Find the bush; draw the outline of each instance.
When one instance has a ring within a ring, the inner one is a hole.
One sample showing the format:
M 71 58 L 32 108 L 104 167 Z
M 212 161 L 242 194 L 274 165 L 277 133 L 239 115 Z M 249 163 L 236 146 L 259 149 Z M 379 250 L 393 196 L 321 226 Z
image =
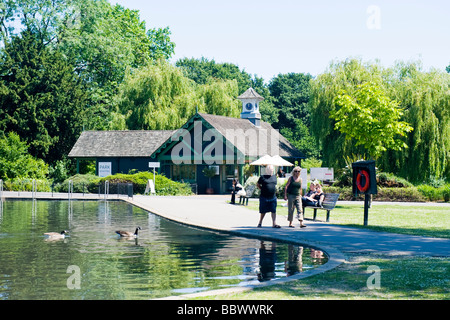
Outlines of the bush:
M 255 190 L 252 197 L 256 198 L 260 196 L 260 189 L 256 187 L 257 182 L 259 178 L 259 176 L 250 176 L 244 184 L 244 189 L 247 190 L 251 185 L 255 186 Z M 282 179 L 278 178 L 277 180 L 276 191 L 276 195 L 278 199 L 284 198 L 284 190 L 287 183 L 287 179 Z
M 447 184 L 442 187 L 440 188 L 442 188 L 442 192 L 443 198 L 445 202 L 449 202 L 450 200 L 450 184 Z
M 413 187 L 413 185 L 405 179 L 400 177 L 398 177 L 391 173 L 390 173 L 381 172 L 377 173 L 377 185 L 381 187 L 394 188 L 406 188 Z
M 450 184 L 446 184 L 438 188 L 428 185 L 419 185 L 417 188 L 423 195 L 427 200 L 432 201 L 436 201 L 443 200 L 447 202 L 450 200 Z
M 33 179 L 25 178 L 17 178 L 13 180 L 8 180 L 4 181 L 4 190 L 7 191 L 32 191 L 32 189 Z M 49 180 L 45 179 L 35 179 L 36 181 L 37 192 L 50 192 L 51 190 L 51 184 Z
M 422 202 L 426 200 L 416 187 L 409 187 L 407 188 L 378 188 L 378 194 L 373 196 L 373 200 L 380 201 L 389 201 L 412 202 Z M 339 200 L 344 200 L 349 201 L 354 200 L 364 200 L 364 196 L 360 195 L 355 199 L 351 187 L 336 187 L 324 187 L 324 193 L 340 193 Z
M 98 184 L 96 182 L 99 177 L 91 174 L 77 174 L 65 180 L 61 183 L 55 185 L 54 190 L 56 192 L 68 192 L 69 179 L 73 181 L 73 193 L 95 193 L 98 191 L 96 188 Z
M 133 183 L 133 192 L 136 194 L 144 194 L 145 190 L 148 180 L 153 180 L 153 173 L 145 171 L 134 174 L 117 174 L 102 178 L 99 178 L 94 181 L 96 185 L 103 184 L 107 179 L 110 183 L 110 185 L 116 183 Z M 156 174 L 155 179 L 155 190 L 157 195 L 191 195 L 192 191 L 189 184 L 177 182 L 173 181 L 162 175 Z

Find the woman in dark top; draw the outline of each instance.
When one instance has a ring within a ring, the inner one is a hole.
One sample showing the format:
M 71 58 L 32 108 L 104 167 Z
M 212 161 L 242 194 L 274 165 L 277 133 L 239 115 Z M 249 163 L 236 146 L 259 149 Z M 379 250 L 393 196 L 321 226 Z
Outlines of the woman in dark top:
M 280 226 L 276 224 L 276 205 L 277 207 L 276 189 L 277 179 L 272 165 L 268 165 L 266 168 L 266 175 L 261 176 L 257 182 L 257 186 L 261 191 L 259 206 L 260 218 L 258 225 L 258 227 L 262 227 L 262 222 L 266 213 L 271 212 L 273 224 L 273 228 L 280 228 Z
M 289 227 L 295 227 L 292 225 L 294 209 L 297 209 L 297 218 L 300 223 L 300 228 L 307 227 L 303 223 L 303 214 L 301 204 L 302 188 L 301 190 L 302 184 L 302 180 L 300 176 L 301 168 L 297 166 L 293 171 L 293 175 L 289 178 L 285 188 L 285 192 L 284 199 L 288 201 L 288 215 Z

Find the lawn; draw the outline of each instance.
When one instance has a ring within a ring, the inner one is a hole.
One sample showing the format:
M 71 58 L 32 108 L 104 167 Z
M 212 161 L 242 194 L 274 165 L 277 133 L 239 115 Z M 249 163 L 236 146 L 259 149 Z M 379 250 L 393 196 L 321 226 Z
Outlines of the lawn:
M 370 255 L 351 255 L 347 262 L 330 271 L 300 280 L 293 281 L 278 285 L 253 289 L 247 292 L 209 297 L 205 297 L 201 299 L 274 300 L 319 299 L 341 299 L 345 300 L 352 299 L 360 300 L 373 299 L 399 300 L 408 299 L 423 299 L 446 300 L 450 299 L 450 282 L 448 276 L 450 272 L 450 263 L 448 258 L 414 257 L 390 257 Z M 375 266 L 380 269 L 379 288 L 370 288 L 367 283 L 372 273 L 367 270 Z
M 383 231 L 405 234 L 433 237 L 450 238 L 450 207 L 447 203 L 440 206 L 401 204 L 389 204 L 375 203 L 369 210 L 368 226 L 363 226 L 364 205 L 358 204 L 339 204 L 331 211 L 329 223 Z M 281 206 L 286 201 L 279 201 L 277 209 L 277 215 L 287 216 L 287 207 Z M 326 210 L 318 210 L 317 220 L 325 221 L 326 217 Z M 250 201 L 248 209 L 258 210 L 258 201 Z M 305 218 L 312 218 L 313 214 L 313 209 L 309 208 L 306 211 Z
M 448 258 L 435 257 L 403 256 L 394 257 L 375 254 L 350 254 L 345 263 L 334 269 L 321 274 L 290 282 L 279 285 L 264 287 L 241 293 L 210 297 L 204 297 L 203 299 L 273 300 L 296 299 L 356 299 L 360 300 L 369 299 L 425 299 L 446 300 L 450 299 L 450 262 Z M 446 205 L 441 206 L 380 204 L 374 204 L 369 211 L 369 224 L 368 228 L 390 232 L 425 236 L 450 238 L 449 231 L 450 206 Z M 359 204 L 339 204 L 330 214 L 330 223 L 353 226 L 363 228 L 363 206 Z M 375 266 L 379 268 L 379 288 L 369 288 L 367 284 L 371 273 L 367 270 Z M 285 201 L 280 201 L 276 214 L 287 215 L 287 208 L 280 205 Z M 322 210 L 318 210 L 317 220 L 325 220 L 326 212 Z M 247 207 L 251 210 L 258 210 L 258 202 L 252 201 Z M 306 217 L 311 218 L 313 213 L 312 209 L 307 209 Z

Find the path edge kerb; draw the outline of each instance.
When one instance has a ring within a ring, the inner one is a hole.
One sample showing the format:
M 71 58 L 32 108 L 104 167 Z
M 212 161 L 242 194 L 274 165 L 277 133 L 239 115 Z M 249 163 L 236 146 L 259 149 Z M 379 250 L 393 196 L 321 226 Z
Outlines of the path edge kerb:
M 253 285 L 249 285 L 230 288 L 212 290 L 196 293 L 164 297 L 155 300 L 179 300 L 218 295 L 238 293 L 258 288 L 276 285 L 302 279 L 331 270 L 346 262 L 347 258 L 344 253 L 334 247 L 306 240 L 287 239 L 284 235 L 272 234 L 265 235 L 252 233 L 237 229 L 221 229 L 213 226 L 197 225 L 191 221 L 187 221 L 180 218 L 169 215 L 154 209 L 149 208 L 144 204 L 135 201 L 131 199 L 120 199 L 142 209 L 164 218 L 178 223 L 203 229 L 218 231 L 237 235 L 266 240 L 276 240 L 301 245 L 306 245 L 325 252 L 328 257 L 328 261 L 324 264 L 316 268 L 291 276 L 268 281 Z

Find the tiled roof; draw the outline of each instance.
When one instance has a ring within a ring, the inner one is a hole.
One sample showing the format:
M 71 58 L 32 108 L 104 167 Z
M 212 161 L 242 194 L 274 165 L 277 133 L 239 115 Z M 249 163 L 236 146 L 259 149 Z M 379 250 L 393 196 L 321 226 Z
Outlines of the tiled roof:
M 83 131 L 69 154 L 69 157 L 83 158 L 104 157 L 149 157 L 160 145 L 172 135 L 173 130 L 153 130 L 149 131 L 133 130 L 127 131 Z
M 264 100 L 264 98 L 256 92 L 253 88 L 249 88 L 249 89 L 244 92 L 244 93 L 237 97 L 237 99 L 253 99 Z
M 127 131 L 86 131 L 81 134 L 76 143 L 69 154 L 69 157 L 80 158 L 113 157 L 150 157 L 162 145 L 167 141 L 176 130 L 150 130 L 146 131 L 138 130 L 129 130 Z M 260 127 L 253 125 L 249 120 L 245 119 L 235 118 L 199 113 L 196 117 L 200 116 L 223 136 L 227 139 L 227 132 L 233 134 L 233 141 L 229 141 L 238 148 L 245 156 L 258 157 L 267 154 L 274 155 L 278 154 L 283 157 L 296 158 L 305 158 L 303 154 L 290 144 L 288 140 L 278 133 L 269 123 L 262 121 Z M 279 149 L 272 151 L 271 142 L 279 140 Z M 258 143 L 254 143 L 254 136 L 256 136 Z
M 260 127 L 253 125 L 249 120 L 237 118 L 200 113 L 198 114 L 222 135 L 227 138 L 227 129 L 229 133 L 234 133 L 234 141 L 229 141 L 234 145 L 239 148 L 241 152 L 248 156 L 254 156 L 256 157 L 266 155 L 264 154 L 276 155 L 278 151 L 280 156 L 294 158 L 305 158 L 305 156 L 299 151 L 284 137 L 267 122 L 261 121 Z M 272 141 L 278 141 L 279 143 L 279 150 L 273 150 L 271 146 Z M 241 139 L 249 139 L 244 143 L 241 142 L 245 150 L 241 150 L 238 140 L 241 132 Z M 251 143 L 252 134 L 256 135 L 258 143 Z M 260 139 L 263 139 L 261 145 Z M 267 146 L 264 148 L 264 144 Z

